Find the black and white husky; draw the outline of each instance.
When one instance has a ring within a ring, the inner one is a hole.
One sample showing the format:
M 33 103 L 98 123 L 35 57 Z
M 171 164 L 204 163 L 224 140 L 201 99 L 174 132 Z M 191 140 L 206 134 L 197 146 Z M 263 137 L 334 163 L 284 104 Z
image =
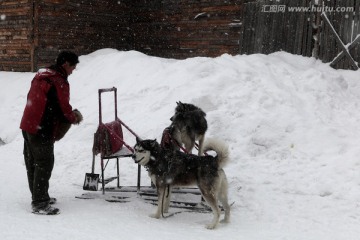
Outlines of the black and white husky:
M 174 115 L 169 119 L 172 121 L 171 128 L 172 129 L 171 134 L 172 138 L 176 140 L 180 144 L 184 144 L 187 152 L 190 154 L 195 144 L 195 141 L 198 140 L 199 144 L 198 155 L 201 156 L 203 152 L 203 144 L 205 137 L 205 133 L 207 129 L 206 113 L 198 107 L 192 104 L 187 103 L 177 102 Z
M 223 206 L 225 212 L 225 216 L 222 222 L 227 223 L 230 219 L 230 207 L 228 203 L 228 182 L 223 167 L 229 159 L 228 147 L 224 142 L 213 139 L 208 139 L 204 145 L 204 151 L 211 150 L 216 151 L 216 156 L 206 155 L 208 156 L 199 156 L 191 154 L 187 154 L 180 151 L 162 148 L 156 140 L 143 140 L 137 139 L 137 143 L 134 147 L 134 153 L 133 158 L 137 164 L 140 164 L 146 168 L 151 178 L 157 189 L 158 199 L 158 204 L 157 211 L 150 217 L 160 218 L 163 212 L 168 212 L 170 201 L 171 186 L 178 186 L 197 185 L 199 188 L 203 197 L 211 208 L 214 216 L 212 222 L 206 226 L 209 230 L 216 227 L 219 221 L 221 211 L 218 206 L 218 199 Z M 165 190 L 169 187 L 169 191 Z

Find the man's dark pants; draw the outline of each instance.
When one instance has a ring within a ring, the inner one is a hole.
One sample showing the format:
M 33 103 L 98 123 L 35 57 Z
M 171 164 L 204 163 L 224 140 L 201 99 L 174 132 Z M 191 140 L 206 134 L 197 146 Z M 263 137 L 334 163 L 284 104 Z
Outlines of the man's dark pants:
M 23 130 L 24 144 L 24 156 L 28 179 L 29 187 L 32 194 L 32 207 L 42 207 L 46 206 L 49 202 L 50 198 L 48 192 L 49 182 L 54 164 L 54 142 L 49 138 L 42 135 L 35 134 L 30 134 L 24 131 Z

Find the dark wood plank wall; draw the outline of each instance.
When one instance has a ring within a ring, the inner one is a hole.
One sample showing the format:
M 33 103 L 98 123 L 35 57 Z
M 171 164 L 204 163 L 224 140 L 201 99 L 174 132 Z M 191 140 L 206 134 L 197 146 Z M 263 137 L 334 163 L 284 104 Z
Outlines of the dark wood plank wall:
M 38 16 L 36 53 L 37 57 L 36 67 L 41 67 L 53 62 L 60 50 L 72 50 L 79 54 L 86 54 L 98 49 L 107 48 L 113 48 L 125 50 L 130 49 L 129 39 L 128 18 L 128 10 L 125 5 L 119 3 L 121 1 L 107 1 L 85 0 L 81 1 L 75 0 L 45 0 L 38 4 Z
M 240 32 L 240 54 L 245 54 L 262 53 L 266 54 L 278 51 L 284 51 L 300 55 L 319 58 L 324 62 L 330 62 L 340 53 L 341 49 L 329 27 L 322 20 L 320 14 L 317 10 L 324 6 L 335 11 L 326 13 L 345 45 L 351 43 L 360 33 L 359 4 L 360 6 L 360 0 L 300 0 L 296 1 L 290 0 L 261 0 L 245 3 L 241 13 L 242 19 L 242 26 Z M 336 68 L 351 69 L 351 65 L 348 59 L 344 58 L 335 65 Z M 360 62 L 360 43 L 350 51 L 355 61 Z M 288 7 L 314 7 L 315 11 L 302 11 L 294 12 L 288 11 Z M 286 6 L 285 11 L 274 11 L 270 10 L 270 6 Z M 354 12 L 344 11 L 336 11 L 338 7 L 349 7 L 353 8 Z
M 288 0 L 280 0 L 276 1 L 268 0 L 263 1 L 251 2 L 245 4 L 242 14 L 244 19 L 243 22 L 240 37 L 240 47 L 240 54 L 246 54 L 261 53 L 268 54 L 277 51 L 285 51 L 296 54 L 307 56 L 311 55 L 312 49 L 311 45 L 313 40 L 312 37 L 312 24 L 314 20 L 312 14 L 303 12 L 298 13 L 290 12 L 285 7 L 285 10 L 276 10 L 272 10 L 270 6 L 275 6 L 276 9 L 280 6 L 293 7 L 307 6 L 310 0 L 300 0 L 296 1 Z
M 31 60 L 31 10 L 30 0 L 1 0 L 0 5 L 0 70 L 7 71 L 17 71 L 30 70 Z
M 213 57 L 218 56 L 224 53 L 235 54 L 239 54 L 240 14 L 244 0 L 232 0 L 228 1 L 218 0 L 170 0 L 152 1 L 141 0 L 137 1 L 129 1 L 130 9 L 132 9 L 130 25 L 132 30 L 133 42 L 133 48 L 151 55 L 162 56 L 160 57 L 183 58 L 197 56 L 204 56 Z
M 331 7 L 346 6 L 354 6 L 355 13 L 330 13 L 329 18 L 345 43 L 351 42 L 360 33 L 359 0 L 353 0 L 231 0 L 124 0 L 120 1 L 72 0 L 2 0 L 0 4 L 0 13 L 7 17 L 0 21 L 0 70 L 13 71 L 32 71 L 52 63 L 60 50 L 69 49 L 81 54 L 86 54 L 101 48 L 115 48 L 121 50 L 135 50 L 156 56 L 181 59 L 198 56 L 215 57 L 225 53 L 233 55 L 259 53 L 269 54 L 275 51 L 284 51 L 305 56 L 315 56 L 326 62 L 330 61 L 341 51 L 328 27 L 321 23 L 320 13 L 279 11 L 275 13 L 270 11 L 264 11 L 264 6 L 279 5 L 290 7 L 312 6 L 318 4 Z M 359 44 L 350 51 L 356 61 L 360 62 L 360 49 Z M 337 63 L 337 68 L 349 68 L 349 62 L 345 58 Z

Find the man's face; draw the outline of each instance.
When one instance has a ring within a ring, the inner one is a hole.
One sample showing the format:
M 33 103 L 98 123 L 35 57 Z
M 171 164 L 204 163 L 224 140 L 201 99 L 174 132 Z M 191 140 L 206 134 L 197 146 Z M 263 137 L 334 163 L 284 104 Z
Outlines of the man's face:
M 76 65 L 71 66 L 69 63 L 70 62 L 65 62 L 62 66 L 65 70 L 68 76 L 72 74 L 73 71 L 76 67 Z

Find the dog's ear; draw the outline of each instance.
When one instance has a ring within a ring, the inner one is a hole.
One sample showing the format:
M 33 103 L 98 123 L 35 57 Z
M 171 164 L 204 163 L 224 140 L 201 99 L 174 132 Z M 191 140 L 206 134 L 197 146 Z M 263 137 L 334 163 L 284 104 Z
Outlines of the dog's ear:
M 173 115 L 170 119 L 170 121 L 173 121 L 174 116 Z
M 141 142 L 141 139 L 138 137 L 136 137 L 136 142 L 137 144 Z
M 150 142 L 151 146 L 151 147 L 155 147 L 157 143 L 157 140 L 155 139 Z
M 179 108 L 179 112 L 184 112 L 186 109 L 185 103 L 184 105 L 183 103 L 179 101 L 178 108 Z

